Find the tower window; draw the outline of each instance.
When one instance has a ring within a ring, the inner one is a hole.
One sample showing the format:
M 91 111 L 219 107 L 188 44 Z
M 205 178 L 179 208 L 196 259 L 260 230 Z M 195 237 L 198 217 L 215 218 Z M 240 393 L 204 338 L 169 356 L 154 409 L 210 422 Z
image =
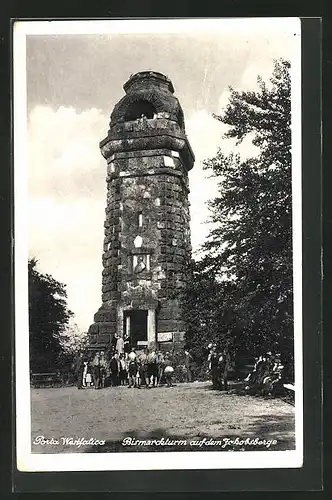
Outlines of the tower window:
M 138 227 L 142 227 L 143 225 L 143 216 L 141 210 L 138 214 Z
M 154 106 L 149 102 L 145 100 L 140 100 L 131 104 L 128 108 L 125 115 L 125 121 L 133 121 L 144 116 L 149 119 L 153 118 L 156 114 L 156 110 Z

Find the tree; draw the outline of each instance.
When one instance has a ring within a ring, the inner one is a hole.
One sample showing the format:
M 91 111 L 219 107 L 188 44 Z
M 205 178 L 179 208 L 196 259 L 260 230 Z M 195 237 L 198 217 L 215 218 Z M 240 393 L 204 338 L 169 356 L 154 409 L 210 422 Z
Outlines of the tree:
M 231 329 L 235 348 L 255 354 L 269 350 L 281 352 L 288 361 L 292 359 L 293 338 L 292 291 L 291 167 L 291 107 L 289 62 L 280 59 L 275 65 L 269 86 L 258 76 L 259 91 L 237 91 L 231 88 L 229 102 L 223 114 L 213 116 L 229 127 L 225 137 L 236 139 L 235 151 L 226 156 L 220 146 L 215 157 L 204 161 L 204 169 L 218 181 L 219 195 L 209 202 L 211 221 L 215 224 L 203 246 L 205 255 L 200 263 L 202 277 L 198 278 L 202 286 L 208 275 L 210 284 L 204 295 L 215 293 L 214 288 L 218 288 L 219 316 L 213 315 L 210 309 L 205 312 L 214 316 L 214 329 L 221 331 L 225 330 L 224 319 L 228 316 L 227 329 Z M 257 147 L 258 154 L 250 158 L 242 159 L 236 149 L 246 137 Z M 196 282 L 195 287 L 201 286 Z
M 76 323 L 70 319 L 68 324 L 63 332 L 59 334 L 59 340 L 61 351 L 59 354 L 59 365 L 63 366 L 67 368 L 72 365 L 79 353 L 84 352 L 87 348 L 89 343 L 88 336 L 87 332 L 81 331 Z
M 29 334 L 30 356 L 30 370 L 33 372 L 49 372 L 54 370 L 57 366 L 59 355 L 61 351 L 61 345 L 59 337 L 65 330 L 73 313 L 67 308 L 67 296 L 65 285 L 57 281 L 50 275 L 40 273 L 37 269 L 37 260 L 33 258 L 28 261 L 29 307 Z

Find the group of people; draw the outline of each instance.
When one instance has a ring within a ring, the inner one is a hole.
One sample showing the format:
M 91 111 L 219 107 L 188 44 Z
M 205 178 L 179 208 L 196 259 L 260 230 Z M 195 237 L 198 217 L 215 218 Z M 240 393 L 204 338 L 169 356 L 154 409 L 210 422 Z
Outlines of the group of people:
M 81 353 L 76 367 L 77 383 L 78 389 L 93 387 L 97 389 L 103 388 L 107 385 L 116 386 L 126 386 L 130 388 L 148 388 L 157 387 L 165 383 L 167 387 L 172 387 L 175 369 L 177 369 L 177 381 L 180 373 L 184 374 L 182 381 L 192 382 L 193 357 L 188 350 L 182 351 L 178 357 L 171 352 L 163 352 L 153 348 L 149 349 L 137 350 L 133 347 L 128 349 L 128 339 L 115 336 L 108 352 L 98 351 L 89 359 Z M 245 390 L 250 394 L 273 394 L 282 386 L 283 378 L 283 366 L 280 359 L 280 355 L 269 352 L 257 358 L 252 372 L 245 379 Z M 232 367 L 231 357 L 227 349 L 218 349 L 214 342 L 208 345 L 209 352 L 208 357 L 208 372 L 211 378 L 213 389 L 222 390 L 228 390 L 228 377 Z
M 172 381 L 174 370 L 173 364 L 168 354 L 164 355 L 161 351 L 145 349 L 137 354 L 133 347 L 126 360 L 126 371 L 128 375 L 128 387 L 135 387 L 139 388 L 143 386 L 147 388 L 159 386 L 162 383 L 163 379 L 168 387 L 172 387 Z
M 246 385 L 245 389 L 251 394 L 273 394 L 277 392 L 279 388 L 282 388 L 283 369 L 284 367 L 282 363 L 281 364 L 280 354 L 273 355 L 270 351 L 265 354 L 258 357 L 252 372 L 245 378 Z
M 139 388 L 144 387 L 148 388 L 160 386 L 163 382 L 169 387 L 173 387 L 174 364 L 170 354 L 159 351 L 155 349 L 146 349 L 136 352 L 136 348 L 131 348 L 129 352 L 125 352 L 124 345 L 124 341 L 120 342 L 117 339 L 109 359 L 103 351 L 97 352 L 91 360 L 85 358 L 83 354 L 80 355 L 77 366 L 77 383 L 78 389 L 92 386 L 96 389 L 103 388 L 108 381 L 111 386 L 127 385 L 129 389 L 133 387 Z M 191 381 L 191 374 L 190 365 L 188 362 L 188 381 Z M 191 355 L 186 351 L 185 360 Z
M 97 390 L 98 389 L 105 386 L 105 382 L 108 372 L 108 364 L 105 355 L 103 351 L 96 353 L 93 359 L 89 359 L 89 357 L 82 354 L 84 353 L 80 353 L 78 359 L 76 363 L 76 369 L 77 385 L 78 389 L 82 389 L 86 387 L 90 387 L 94 386 Z
M 250 394 L 269 395 L 267 394 L 276 395 L 280 389 L 282 392 L 284 377 L 284 367 L 280 358 L 280 354 L 274 354 L 268 352 L 264 355 L 262 355 L 255 359 L 255 364 L 253 369 L 244 380 L 245 384 L 245 390 Z M 228 390 L 228 377 L 232 367 L 231 357 L 226 349 L 218 350 L 216 344 L 211 344 L 207 347 L 209 348 L 208 363 L 208 371 L 210 374 L 212 382 L 212 387 L 219 390 L 221 389 Z

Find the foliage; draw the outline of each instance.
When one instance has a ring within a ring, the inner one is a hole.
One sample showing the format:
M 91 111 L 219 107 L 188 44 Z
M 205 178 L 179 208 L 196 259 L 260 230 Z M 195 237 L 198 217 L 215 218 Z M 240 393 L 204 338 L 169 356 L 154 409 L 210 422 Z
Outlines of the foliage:
M 64 333 L 72 313 L 67 306 L 65 285 L 57 281 L 50 275 L 40 273 L 37 269 L 37 259 L 30 259 L 28 263 L 29 307 L 29 334 L 30 356 L 30 369 L 33 373 L 38 372 L 51 372 L 55 370 L 58 364 L 59 356 L 62 350 L 60 339 L 60 335 Z
M 79 329 L 77 324 L 71 320 L 70 320 L 64 331 L 59 334 L 59 340 L 61 351 L 59 355 L 59 365 L 68 369 L 68 367 L 73 365 L 78 355 L 85 352 L 88 346 L 88 336 L 87 332 L 84 332 Z
M 229 126 L 225 137 L 237 140 L 233 153 L 225 155 L 220 146 L 215 157 L 204 161 L 204 169 L 217 180 L 219 189 L 218 196 L 209 202 L 211 221 L 215 224 L 202 248 L 206 253 L 193 272 L 184 297 L 184 308 L 189 326 L 186 341 L 200 356 L 208 339 L 212 340 L 215 336 L 234 351 L 241 351 L 256 355 L 268 351 L 281 352 L 284 358 L 292 359 L 293 334 L 292 309 L 292 242 L 291 213 L 291 108 L 289 62 L 282 60 L 276 62 L 269 86 L 258 77 L 259 91 L 237 91 L 231 88 L 229 102 L 223 114 L 214 118 Z M 257 155 L 243 159 L 237 151 L 244 139 L 249 140 L 257 147 Z
M 65 330 L 60 334 L 59 339 L 61 348 L 63 353 L 65 354 L 74 356 L 81 352 L 84 352 L 88 346 L 88 335 L 86 332 L 82 332 L 78 327 L 76 323 L 69 321 L 69 323 Z

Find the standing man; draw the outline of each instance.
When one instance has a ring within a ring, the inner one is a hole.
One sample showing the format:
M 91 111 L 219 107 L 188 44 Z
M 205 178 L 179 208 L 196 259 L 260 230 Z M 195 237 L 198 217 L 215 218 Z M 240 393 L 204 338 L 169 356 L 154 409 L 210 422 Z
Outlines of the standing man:
M 124 339 L 122 337 L 118 336 L 117 337 L 115 349 L 116 353 L 117 351 L 118 356 L 122 355 L 124 352 Z
M 94 383 L 95 389 L 99 389 L 100 388 L 101 376 L 101 369 L 100 358 L 100 354 L 101 353 L 97 352 L 92 362 L 93 379 Z
M 128 334 L 126 334 L 124 340 L 124 356 L 126 360 L 130 351 L 130 339 Z
M 101 387 L 104 388 L 105 386 L 105 381 L 107 373 L 107 362 L 104 351 L 101 351 L 100 356 L 100 377 Z
M 158 383 L 157 381 L 158 388 L 161 384 L 165 366 L 165 359 L 163 354 L 160 350 L 157 354 L 157 360 L 158 378 Z
M 84 364 L 83 353 L 79 353 L 78 357 L 77 357 L 75 365 L 75 369 L 77 380 L 77 387 L 78 389 L 82 389 L 83 387 L 83 378 Z
M 116 354 L 114 354 L 111 359 L 110 364 L 111 380 L 111 384 L 113 388 L 118 385 L 119 364 L 118 355 Z
M 139 369 L 138 367 L 139 373 L 139 381 L 138 386 L 141 386 L 143 383 L 147 388 L 149 387 L 148 368 L 148 349 L 147 349 L 140 353 L 138 363 L 139 361 Z
M 213 389 L 219 389 L 219 358 L 216 351 L 216 347 L 214 345 L 211 349 L 208 359 L 209 363 L 209 369 L 211 374 L 212 384 Z
M 227 349 L 224 349 L 218 360 L 220 377 L 220 388 L 222 388 L 222 383 L 223 385 L 224 390 L 228 390 L 228 373 L 230 369 L 230 356 Z
M 185 357 L 185 365 L 187 378 L 187 382 L 192 382 L 192 364 L 193 358 L 189 351 L 187 350 L 184 351 Z

